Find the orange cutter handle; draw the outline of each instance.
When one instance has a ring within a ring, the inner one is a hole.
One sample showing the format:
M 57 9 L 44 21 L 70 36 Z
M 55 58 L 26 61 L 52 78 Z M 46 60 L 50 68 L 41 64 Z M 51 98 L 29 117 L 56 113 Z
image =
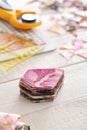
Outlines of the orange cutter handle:
M 6 10 L 2 8 L 0 8 L 0 18 L 5 19 L 3 20 L 9 21 L 10 17 L 13 15 L 13 11 Z
M 14 10 L 10 11 L 12 10 L 7 10 L 0 8 L 0 17 L 8 22 L 15 27 L 19 29 L 24 29 L 24 30 L 33 28 L 38 26 L 41 25 L 42 22 L 41 21 L 37 21 L 34 23 L 30 23 L 20 22 L 18 19 L 24 14 L 28 13 L 33 14 L 37 14 L 34 12 L 25 11 L 19 10 L 14 11 L 16 10 Z

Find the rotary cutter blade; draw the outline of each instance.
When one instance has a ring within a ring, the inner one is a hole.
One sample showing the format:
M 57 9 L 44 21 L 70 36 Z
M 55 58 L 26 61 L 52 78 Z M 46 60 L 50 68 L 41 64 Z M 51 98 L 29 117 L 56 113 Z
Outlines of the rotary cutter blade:
M 1 0 L 0 5 L 0 18 L 6 21 L 12 25 L 13 26 L 19 29 L 28 30 L 26 29 L 31 29 L 35 27 L 40 26 L 42 22 L 39 16 L 36 12 L 32 12 L 20 10 L 13 10 L 9 4 L 8 4 L 6 0 L 1 1 L 3 0 Z

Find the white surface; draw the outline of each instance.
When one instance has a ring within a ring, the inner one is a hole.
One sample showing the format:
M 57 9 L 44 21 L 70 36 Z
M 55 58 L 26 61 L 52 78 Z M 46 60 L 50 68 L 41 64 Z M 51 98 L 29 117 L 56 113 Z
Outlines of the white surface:
M 38 31 L 39 28 L 35 30 L 37 34 L 46 40 L 46 41 L 57 45 L 57 49 L 54 51 L 35 56 L 18 66 L 12 70 L 8 72 L 5 72 L 3 77 L 1 72 L 0 74 L 0 111 L 12 113 L 21 114 L 22 119 L 23 121 L 31 126 L 31 130 L 87 130 L 87 60 L 79 57 L 77 56 L 73 57 L 68 61 L 58 54 L 58 47 L 64 42 L 71 41 L 72 37 L 71 35 L 67 34 L 66 34 L 62 36 L 55 35 L 52 33 L 46 33 L 46 32 L 42 30 Z M 64 83 L 57 96 L 53 102 L 36 103 L 32 103 L 28 100 L 20 95 L 19 88 L 19 81 L 20 77 L 24 74 L 27 69 L 34 68 L 42 68 L 44 67 L 61 67 L 64 69 L 65 73 Z M 19 35 L 23 35 L 28 36 L 29 34 L 29 30 L 27 33 L 13 29 L 10 25 L 4 22 L 0 21 L 1 28 L 5 30 L 6 31 L 19 34 Z M 87 41 L 87 30 L 83 33 L 81 30 L 79 33 L 80 38 L 86 39 Z

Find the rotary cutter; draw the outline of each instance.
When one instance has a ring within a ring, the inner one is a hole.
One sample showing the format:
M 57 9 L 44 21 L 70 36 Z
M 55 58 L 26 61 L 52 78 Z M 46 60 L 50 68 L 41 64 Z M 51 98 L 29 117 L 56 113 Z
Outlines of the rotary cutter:
M 0 3 L 0 18 L 6 21 L 12 25 L 13 26 L 19 29 L 28 30 L 26 29 L 31 29 L 40 25 L 41 25 L 42 22 L 40 18 L 36 13 L 37 12 L 32 12 L 20 10 L 13 10 L 6 0 L 1 0 Z

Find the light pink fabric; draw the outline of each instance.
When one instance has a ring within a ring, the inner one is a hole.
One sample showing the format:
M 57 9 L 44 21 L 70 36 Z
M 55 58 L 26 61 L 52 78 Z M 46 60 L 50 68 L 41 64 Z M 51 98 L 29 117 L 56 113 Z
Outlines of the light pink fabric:
M 60 54 L 64 57 L 69 60 L 71 57 L 76 55 L 80 56 L 84 58 L 87 58 L 87 44 L 80 40 L 76 39 L 71 42 L 73 43 L 67 43 L 60 46 L 59 50 L 59 54 Z
M 20 117 L 20 115 L 12 114 L 0 112 L 0 130 L 15 130 L 16 123 L 19 121 Z

